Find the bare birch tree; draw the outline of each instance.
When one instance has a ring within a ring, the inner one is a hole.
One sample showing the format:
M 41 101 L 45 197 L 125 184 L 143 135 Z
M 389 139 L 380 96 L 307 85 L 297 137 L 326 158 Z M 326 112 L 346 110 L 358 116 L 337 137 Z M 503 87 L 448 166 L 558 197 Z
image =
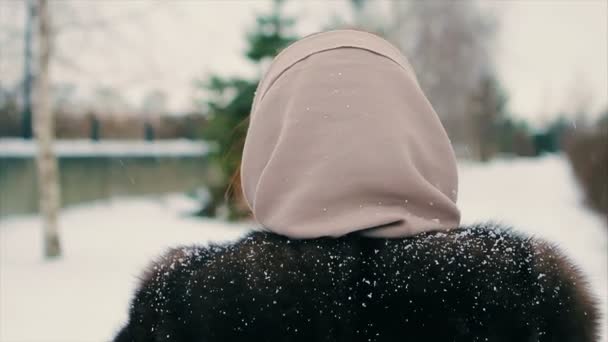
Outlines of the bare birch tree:
M 44 231 L 44 254 L 46 258 L 60 257 L 61 253 L 58 224 L 58 214 L 60 206 L 60 191 L 56 159 L 53 148 L 54 134 L 54 122 L 50 102 L 49 86 L 50 74 L 50 62 L 52 51 L 52 31 L 49 4 L 49 0 L 37 0 L 38 24 L 38 74 L 35 82 L 34 115 L 34 128 L 38 149 L 36 158 L 38 174 L 39 205 Z
M 386 36 L 405 51 L 416 72 L 422 87 L 440 116 L 458 153 L 466 157 L 475 157 L 464 150 L 478 148 L 474 133 L 475 119 L 469 110 L 471 98 L 477 91 L 484 78 L 493 73 L 493 58 L 492 54 L 494 38 L 498 28 L 497 18 L 482 9 L 472 0 L 460 1 L 393 1 L 392 14 L 394 18 L 392 25 L 388 27 Z

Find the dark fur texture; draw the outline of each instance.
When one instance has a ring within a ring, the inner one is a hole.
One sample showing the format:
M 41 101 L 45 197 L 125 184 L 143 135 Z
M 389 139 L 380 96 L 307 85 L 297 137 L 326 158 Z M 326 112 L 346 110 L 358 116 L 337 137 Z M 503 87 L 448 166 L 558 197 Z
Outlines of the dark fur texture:
M 129 322 L 116 338 L 115 342 L 159 342 L 163 341 L 198 342 L 234 341 L 260 342 L 297 341 L 396 341 L 587 342 L 596 341 L 598 315 L 593 300 L 579 271 L 552 245 L 491 225 L 457 229 L 443 233 L 427 233 L 405 239 L 375 239 L 352 235 L 335 239 L 291 240 L 270 233 L 256 232 L 235 243 L 208 247 L 186 247 L 172 250 L 154 264 L 146 273 L 132 303 Z

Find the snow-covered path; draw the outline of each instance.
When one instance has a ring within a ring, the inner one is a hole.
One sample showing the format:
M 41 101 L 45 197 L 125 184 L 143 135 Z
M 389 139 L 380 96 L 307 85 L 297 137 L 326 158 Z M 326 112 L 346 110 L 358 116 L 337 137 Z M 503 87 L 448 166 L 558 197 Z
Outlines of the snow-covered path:
M 125 320 L 128 301 L 141 269 L 168 246 L 234 239 L 247 231 L 251 225 L 229 225 L 220 221 L 194 219 L 181 215 L 194 203 L 180 194 L 158 198 L 121 199 L 74 207 L 64 211 L 61 217 L 64 258 L 47 263 L 40 259 L 41 244 L 40 223 L 37 217 L 17 217 L 0 221 L 0 342 L 88 342 L 107 341 Z M 560 244 L 571 257 L 582 266 L 589 276 L 596 294 L 600 297 L 605 309 L 608 289 L 608 230 L 600 216 L 592 213 L 582 206 L 582 199 L 565 159 L 553 156 L 540 159 L 522 159 L 511 161 L 497 161 L 487 165 L 465 164 L 460 165 L 460 203 L 465 223 L 492 219 L 513 225 L 518 229 L 543 237 Z
M 243 226 L 230 226 L 221 221 L 201 220 L 185 217 L 179 214 L 190 204 L 187 198 L 178 195 L 157 199 L 122 199 L 67 209 L 61 216 L 62 236 L 64 255 L 61 260 L 47 262 L 41 261 L 41 238 L 39 221 L 36 217 L 16 218 L 0 222 L 0 342 L 87 342 L 108 341 L 119 327 L 126 321 L 128 303 L 140 272 L 150 261 L 168 247 L 177 245 L 233 239 L 246 231 Z
M 602 335 L 601 342 L 608 342 L 608 323 L 607 319 L 608 299 L 608 218 L 589 210 L 584 204 L 584 197 L 576 182 L 567 161 L 563 157 L 547 156 L 540 159 L 521 159 L 514 161 L 496 161 L 488 165 L 471 164 L 459 165 L 460 188 L 459 203 L 463 216 L 463 223 L 470 223 L 489 219 L 509 225 L 517 230 L 546 239 L 558 244 L 582 269 L 587 276 L 596 295 L 600 301 L 602 313 Z

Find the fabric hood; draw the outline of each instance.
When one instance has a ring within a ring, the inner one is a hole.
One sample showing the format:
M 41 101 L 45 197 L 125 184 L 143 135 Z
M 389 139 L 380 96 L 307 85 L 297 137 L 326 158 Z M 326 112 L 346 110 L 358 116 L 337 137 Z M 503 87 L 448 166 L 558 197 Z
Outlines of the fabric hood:
M 458 187 L 456 160 L 449 139 L 437 115 L 422 91 L 410 64 L 397 48 L 378 36 L 363 31 L 339 30 L 316 34 L 297 41 L 277 56 L 258 86 L 254 101 L 242 160 L 241 177 L 245 198 L 256 219 L 265 229 L 293 238 L 336 237 L 355 232 L 376 237 L 405 237 L 426 231 L 451 229 L 459 226 L 460 214 L 456 204 Z

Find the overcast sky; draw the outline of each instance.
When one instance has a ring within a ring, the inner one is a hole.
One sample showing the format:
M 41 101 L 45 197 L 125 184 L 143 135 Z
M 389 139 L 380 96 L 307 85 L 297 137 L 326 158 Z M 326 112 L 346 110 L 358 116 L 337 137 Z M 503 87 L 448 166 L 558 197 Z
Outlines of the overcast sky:
M 59 3 L 63 6 L 56 21 L 63 28 L 59 31 L 58 60 L 52 68 L 56 83 L 73 84 L 77 87 L 79 96 L 86 97 L 99 85 L 119 88 L 134 106 L 140 105 L 143 94 L 153 89 L 163 89 L 169 96 L 171 110 L 185 110 L 190 108 L 194 94 L 193 79 L 202 78 L 210 72 L 225 74 L 252 74 L 256 71 L 244 59 L 245 31 L 253 26 L 256 13 L 269 9 L 269 2 L 249 0 L 155 2 L 98 0 L 93 7 L 89 1 Z M 555 1 L 481 1 L 483 7 L 491 9 L 499 16 L 501 23 L 496 52 L 497 72 L 510 97 L 509 107 L 513 113 L 539 123 L 551 119 L 560 111 L 572 112 L 586 102 L 595 113 L 608 107 L 608 2 L 604 0 L 576 1 L 559 0 Z M 9 0 L 0 0 L 0 82 L 5 86 L 17 83 L 22 73 L 22 42 L 20 38 L 24 19 L 23 2 Z M 299 17 L 298 34 L 308 34 L 319 30 L 328 24 L 335 15 L 349 19 L 349 7 L 344 0 L 292 1 L 286 10 Z M 86 30 L 69 24 L 76 19 L 90 25 Z

